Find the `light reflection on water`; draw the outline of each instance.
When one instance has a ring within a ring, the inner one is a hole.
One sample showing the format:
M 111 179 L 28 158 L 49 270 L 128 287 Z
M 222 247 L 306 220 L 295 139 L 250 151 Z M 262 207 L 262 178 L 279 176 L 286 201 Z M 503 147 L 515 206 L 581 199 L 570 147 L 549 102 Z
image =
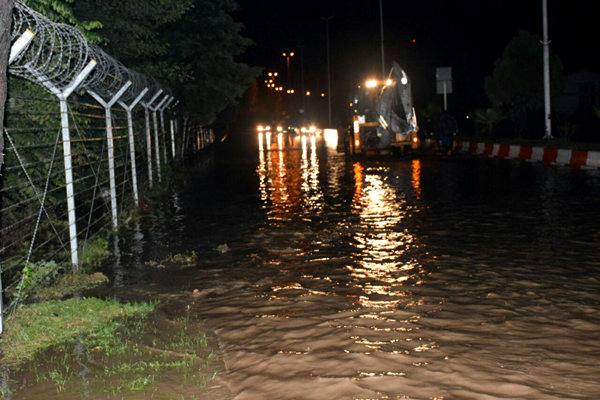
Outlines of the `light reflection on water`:
M 335 151 L 322 136 L 253 135 L 252 159 L 237 163 L 240 153 L 226 154 L 210 176 L 198 180 L 178 196 L 171 196 L 164 208 L 153 210 L 141 227 L 140 244 L 132 247 L 122 240 L 123 260 L 131 249 L 145 256 L 163 247 L 199 250 L 200 266 L 160 284 L 169 299 L 190 305 L 190 293 L 197 288 L 201 294 L 191 300 L 193 311 L 216 331 L 228 370 L 224 378 L 238 399 L 433 399 L 519 398 L 526 399 L 600 399 L 598 359 L 600 323 L 600 280 L 598 276 L 600 239 L 600 178 L 591 174 L 495 161 L 410 159 L 391 161 L 351 161 Z M 212 250 L 225 242 L 230 250 L 225 254 Z
M 221 288 L 222 296 L 207 298 L 198 311 L 217 329 L 229 371 L 227 381 L 238 399 L 273 398 L 283 399 L 386 398 L 428 399 L 435 398 L 595 398 L 599 392 L 593 378 L 599 372 L 587 354 L 600 349 L 592 340 L 591 329 L 600 329 L 600 320 L 576 325 L 561 323 L 600 287 L 598 279 L 568 277 L 549 253 L 531 254 L 531 249 L 514 228 L 530 226 L 532 213 L 541 213 L 542 218 L 557 218 L 558 197 L 535 199 L 536 190 L 543 194 L 553 172 L 538 173 L 533 165 L 524 171 L 525 189 L 514 181 L 514 169 L 479 163 L 472 165 L 415 159 L 390 162 L 348 161 L 317 135 L 279 135 L 272 145 L 268 136 L 259 139 L 256 180 L 265 223 L 239 245 L 240 254 L 250 254 L 252 262 L 237 260 L 239 268 L 230 282 L 201 275 L 202 284 Z M 556 225 L 549 221 L 537 243 L 553 242 L 558 248 Z M 499 188 L 486 181 L 492 173 L 499 175 Z M 524 190 L 529 190 L 533 199 L 519 202 Z M 600 312 L 600 305 L 594 299 L 589 311 Z M 578 260 L 591 269 L 589 255 Z M 515 204 L 522 208 L 516 212 L 502 208 Z M 575 372 L 566 376 L 562 365 L 567 365 Z M 557 299 L 567 296 L 572 307 Z M 541 278 L 540 269 L 550 274 Z M 548 276 L 562 276 L 556 282 Z M 536 354 L 545 354 L 543 363 Z M 560 345 L 559 355 L 552 350 Z

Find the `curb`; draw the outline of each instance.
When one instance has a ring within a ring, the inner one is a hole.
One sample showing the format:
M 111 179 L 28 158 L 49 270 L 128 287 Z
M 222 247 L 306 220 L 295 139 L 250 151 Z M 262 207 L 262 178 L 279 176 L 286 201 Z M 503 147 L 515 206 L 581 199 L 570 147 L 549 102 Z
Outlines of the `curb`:
M 507 159 L 517 159 L 534 162 L 542 162 L 547 165 L 562 165 L 569 166 L 573 168 L 580 168 L 593 169 L 600 168 L 600 151 L 587 151 L 563 149 L 524 145 L 517 145 L 464 141 L 457 141 L 454 144 L 454 150 L 458 152 L 462 152 L 489 157 L 493 157 Z

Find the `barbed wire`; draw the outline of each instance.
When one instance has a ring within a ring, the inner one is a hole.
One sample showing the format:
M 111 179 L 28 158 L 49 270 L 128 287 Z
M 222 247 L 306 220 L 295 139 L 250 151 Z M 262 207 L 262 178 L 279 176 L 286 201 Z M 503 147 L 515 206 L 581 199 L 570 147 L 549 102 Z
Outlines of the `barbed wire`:
M 93 59 L 97 64 L 81 85 L 82 89 L 93 91 L 105 98 L 110 98 L 130 80 L 132 85 L 125 93 L 121 99 L 126 102 L 133 99 L 146 87 L 155 92 L 162 88 L 164 92 L 168 91 L 154 79 L 150 79 L 142 74 L 128 68 L 98 47 L 89 43 L 81 32 L 75 28 L 65 24 L 53 22 L 43 15 L 31 9 L 20 1 L 16 1 L 13 16 L 13 24 L 11 34 L 12 42 L 17 39 L 28 30 L 33 33 L 33 38 L 27 48 L 16 56 L 9 67 L 9 72 L 16 75 L 37 83 L 47 83 L 60 90 L 66 88 Z

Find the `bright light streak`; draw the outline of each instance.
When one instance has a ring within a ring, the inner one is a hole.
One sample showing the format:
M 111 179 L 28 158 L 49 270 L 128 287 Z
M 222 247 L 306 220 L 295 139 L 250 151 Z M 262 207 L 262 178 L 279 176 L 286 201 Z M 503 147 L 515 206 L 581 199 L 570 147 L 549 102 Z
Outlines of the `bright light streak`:
M 266 138 L 266 145 L 267 149 L 270 149 L 271 145 L 271 132 L 268 132 L 265 134 Z
M 324 129 L 324 139 L 326 144 L 328 148 L 333 149 L 337 149 L 338 143 L 338 133 L 337 129 Z
M 376 88 L 378 85 L 378 81 L 374 79 L 370 79 L 365 82 L 365 87 L 368 88 Z
M 387 87 L 388 86 L 392 86 L 394 83 L 394 81 L 393 80 L 388 78 L 385 83 Z
M 258 124 L 257 129 L 258 132 L 262 132 L 264 129 L 265 128 L 261 125 L 259 125 Z
M 265 128 L 266 131 L 271 131 L 271 127 L 267 125 Z
M 414 136 L 416 137 L 413 137 L 413 142 L 416 144 L 418 141 L 418 137 Z
M 315 133 L 317 129 L 316 126 L 312 125 L 309 128 L 309 132 L 311 133 Z
M 300 131 L 302 132 L 300 133 L 306 133 L 307 131 L 306 127 L 301 127 Z
M 283 132 L 283 127 L 281 126 L 277 126 L 276 130 L 278 131 L 276 132 Z
M 354 120 L 353 125 L 353 129 L 355 134 L 358 134 L 360 131 L 360 124 L 359 120 Z
M 360 145 L 360 141 L 359 139 L 355 139 L 355 147 L 359 147 Z

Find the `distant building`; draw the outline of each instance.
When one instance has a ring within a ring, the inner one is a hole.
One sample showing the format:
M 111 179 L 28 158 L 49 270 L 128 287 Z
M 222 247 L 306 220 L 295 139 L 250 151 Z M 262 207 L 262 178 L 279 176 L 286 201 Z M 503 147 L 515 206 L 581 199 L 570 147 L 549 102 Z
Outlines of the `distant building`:
M 565 78 L 565 84 L 564 91 L 560 95 L 556 96 L 554 106 L 557 113 L 572 115 L 579 111 L 589 111 L 596 107 L 600 107 L 600 73 L 586 71 L 582 71 L 570 75 Z

